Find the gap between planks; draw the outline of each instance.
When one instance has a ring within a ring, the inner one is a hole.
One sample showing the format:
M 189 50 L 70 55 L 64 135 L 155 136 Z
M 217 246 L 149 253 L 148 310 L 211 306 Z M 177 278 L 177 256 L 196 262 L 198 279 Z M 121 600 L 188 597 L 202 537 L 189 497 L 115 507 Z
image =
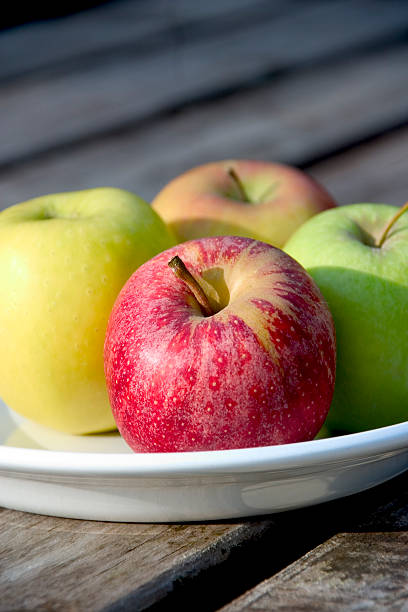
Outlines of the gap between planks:
M 345 499 L 344 511 L 349 514 L 355 512 L 359 497 L 370 496 L 374 501 L 379 491 L 378 506 L 374 511 L 367 513 L 367 506 L 360 514 L 351 530 L 344 533 L 338 533 L 284 569 L 222 608 L 222 612 L 238 612 L 254 610 L 329 612 L 336 610 L 405 610 L 408 602 L 408 562 L 406 553 L 408 541 L 408 473 L 401 476 L 363 495 L 351 497 L 349 507 Z M 329 514 L 331 505 L 326 505 Z
M 269 580 L 260 585 L 236 601 L 222 608 L 222 612 L 238 612 L 256 610 L 269 611 L 303 611 L 330 612 L 334 610 L 384 610 L 397 611 L 406 610 L 408 602 L 408 559 L 406 554 L 408 543 L 408 531 L 385 533 L 342 533 L 335 536 Z

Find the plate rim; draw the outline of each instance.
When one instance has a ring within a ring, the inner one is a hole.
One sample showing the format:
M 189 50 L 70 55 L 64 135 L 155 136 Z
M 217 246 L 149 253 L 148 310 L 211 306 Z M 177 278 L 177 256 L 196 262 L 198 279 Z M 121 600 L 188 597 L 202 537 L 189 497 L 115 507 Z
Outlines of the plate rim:
M 400 423 L 376 429 L 330 438 L 324 438 L 310 441 L 279 445 L 239 449 L 168 453 L 110 453 L 83 451 L 65 451 L 42 449 L 34 449 L 0 445 L 0 474 L 6 472 L 60 476 L 127 477 L 152 477 L 244 473 L 268 471 L 283 471 L 288 469 L 320 467 L 327 470 L 327 464 L 364 459 L 390 453 L 396 454 L 408 449 L 408 420 Z

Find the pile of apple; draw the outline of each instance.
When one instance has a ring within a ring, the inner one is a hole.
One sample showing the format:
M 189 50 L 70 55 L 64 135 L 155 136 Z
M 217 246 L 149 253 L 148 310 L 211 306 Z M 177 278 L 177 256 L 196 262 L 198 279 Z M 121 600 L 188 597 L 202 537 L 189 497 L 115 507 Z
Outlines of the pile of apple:
M 198 167 L 173 180 L 157 196 L 151 205 L 125 190 L 106 188 L 45 196 L 7 208 L 0 213 L 0 395 L 11 409 L 34 422 L 68 433 L 83 434 L 118 429 L 131 448 L 142 453 L 255 447 L 314 439 L 325 421 L 332 430 L 360 431 L 406 420 L 408 392 L 408 334 L 404 316 L 408 310 L 408 222 L 400 217 L 406 209 L 374 204 L 337 206 L 328 193 L 302 171 L 278 164 L 231 160 Z

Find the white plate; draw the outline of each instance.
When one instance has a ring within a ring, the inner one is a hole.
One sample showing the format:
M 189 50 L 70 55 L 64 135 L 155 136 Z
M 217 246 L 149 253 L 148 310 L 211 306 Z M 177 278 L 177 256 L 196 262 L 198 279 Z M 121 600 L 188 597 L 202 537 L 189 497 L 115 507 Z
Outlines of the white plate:
M 76 437 L 56 433 L 13 416 L 0 400 L 0 506 L 42 514 L 74 518 L 109 521 L 154 522 L 207 520 L 239 517 L 283 511 L 328 501 L 369 488 L 395 476 L 408 468 L 408 422 L 357 434 L 288 445 L 239 450 L 179 453 L 137 454 L 130 451 L 118 434 Z

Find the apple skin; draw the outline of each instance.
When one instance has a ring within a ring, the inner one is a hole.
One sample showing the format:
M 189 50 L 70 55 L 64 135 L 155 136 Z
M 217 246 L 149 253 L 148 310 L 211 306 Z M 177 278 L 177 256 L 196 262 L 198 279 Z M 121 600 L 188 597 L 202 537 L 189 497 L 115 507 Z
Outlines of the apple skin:
M 9 407 L 18 413 L 36 422 L 66 433 L 79 434 L 109 430 L 115 427 L 106 390 L 103 365 L 103 347 L 107 323 L 112 306 L 122 286 L 137 267 L 152 256 L 175 243 L 174 238 L 148 204 L 133 194 L 119 189 L 103 188 L 44 196 L 8 208 L 0 213 L 0 394 Z
M 353 204 L 322 213 L 309 221 L 296 232 L 285 246 L 285 250 L 299 261 L 316 281 L 328 303 L 334 318 L 337 338 L 337 368 L 335 392 L 327 423 L 330 429 L 354 432 L 376 428 L 408 420 L 408 216 L 402 216 L 392 229 L 381 249 L 375 246 L 387 224 L 397 211 L 398 207 L 375 204 Z
M 294 231 L 309 218 L 326 209 L 334 207 L 336 203 L 328 193 L 309 176 L 296 168 L 276 163 L 245 160 L 224 160 L 196 167 L 174 179 L 162 189 L 152 202 L 153 207 L 171 228 L 180 242 L 207 236 L 228 235 L 239 235 L 267 242 L 278 247 L 282 247 Z M 229 169 L 233 169 L 239 177 L 250 202 L 243 201 L 235 182 L 228 173 Z
M 315 283 L 295 261 L 280 250 L 264 243 L 241 237 L 210 237 L 187 242 L 158 255 L 140 267 L 131 277 L 117 298 L 109 321 L 105 344 L 105 372 L 110 400 L 118 429 L 129 446 L 136 452 L 162 452 L 214 450 L 272 445 L 311 439 L 318 433 L 326 417 L 333 393 L 335 373 L 335 337 L 331 315 Z M 179 256 L 203 288 L 216 313 L 205 317 L 190 290 L 169 268 L 168 263 L 175 254 Z

